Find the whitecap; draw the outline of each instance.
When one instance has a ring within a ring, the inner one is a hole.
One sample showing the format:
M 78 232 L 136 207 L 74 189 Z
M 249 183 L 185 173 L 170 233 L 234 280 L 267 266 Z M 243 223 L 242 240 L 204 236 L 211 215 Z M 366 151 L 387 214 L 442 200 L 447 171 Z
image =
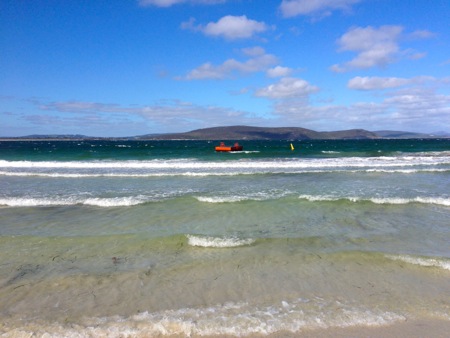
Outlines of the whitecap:
M 126 197 L 104 198 L 90 198 L 86 199 L 71 197 L 49 198 L 48 197 L 34 198 L 13 197 L 7 198 L 0 198 L 0 206 L 17 207 L 37 207 L 58 206 L 81 205 L 104 207 L 109 207 L 132 206 L 142 204 L 152 200 L 143 196 L 139 196 L 137 197 Z
M 90 198 L 85 200 L 82 204 L 87 205 L 103 207 L 111 207 L 128 206 L 132 206 L 145 203 L 146 199 L 142 197 L 117 197 L 113 198 Z
M 15 207 L 25 207 L 46 206 L 54 206 L 71 205 L 76 204 L 76 201 L 69 199 L 60 199 L 38 198 L 28 198 L 13 197 L 9 198 L 0 198 L 0 205 L 4 206 Z
M 244 246 L 250 245 L 256 242 L 254 239 L 242 239 L 234 237 L 216 237 L 193 235 L 186 235 L 188 240 L 188 244 L 192 246 L 210 248 L 228 248 Z
M 304 199 L 312 202 L 316 202 L 325 201 L 323 202 L 345 200 L 352 202 L 370 202 L 376 204 L 390 204 L 397 205 L 413 203 L 432 204 L 447 206 L 450 206 L 450 198 L 440 197 L 422 197 L 406 198 L 396 197 L 374 198 L 366 197 L 344 196 L 320 195 L 315 196 L 311 195 L 300 195 L 298 199 Z
M 402 261 L 406 263 L 427 267 L 435 267 L 447 270 L 450 270 L 450 259 L 440 258 L 421 257 L 406 255 L 384 255 L 388 258 L 392 260 L 397 260 Z
M 199 201 L 201 202 L 208 203 L 233 203 L 242 201 L 247 199 L 249 199 L 241 196 L 221 197 L 213 197 L 199 196 L 194 197 Z

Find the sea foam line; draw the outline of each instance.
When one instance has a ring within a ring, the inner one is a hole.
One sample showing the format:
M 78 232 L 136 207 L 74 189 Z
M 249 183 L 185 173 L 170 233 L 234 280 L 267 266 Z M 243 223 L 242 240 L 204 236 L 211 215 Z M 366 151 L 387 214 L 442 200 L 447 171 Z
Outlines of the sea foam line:
M 216 162 L 206 161 L 204 162 L 191 159 L 175 160 L 166 160 L 138 161 L 134 160 L 124 161 L 70 161 L 66 162 L 50 161 L 12 161 L 0 160 L 0 168 L 46 168 L 101 169 L 119 168 L 140 169 L 226 169 L 230 170 L 235 169 L 298 169 L 321 168 L 380 168 L 382 169 L 400 167 L 406 167 L 410 168 L 416 166 L 420 167 L 433 165 L 446 165 L 450 164 L 450 157 L 427 157 L 423 156 L 413 157 L 361 157 L 309 159 L 279 159 L 271 161 L 264 160 L 234 161 L 220 161 Z
M 234 237 L 224 237 L 226 238 L 218 237 L 203 236 L 193 235 L 186 235 L 188 240 L 188 244 L 192 246 L 208 248 L 228 248 L 244 246 L 250 245 L 256 242 L 254 239 L 242 239 Z
M 353 197 L 329 196 L 320 196 L 304 195 L 300 195 L 299 198 L 301 199 L 305 199 L 312 202 L 329 201 L 333 201 L 346 200 L 352 202 L 371 202 L 375 204 L 408 204 L 412 203 L 433 204 L 448 206 L 450 206 L 450 198 L 432 197 L 399 198 L 397 197 L 387 198 L 375 198 Z
M 266 192 L 262 192 L 245 195 L 218 196 L 194 196 L 199 202 L 208 203 L 235 203 L 245 201 L 263 201 L 268 200 L 279 199 L 288 196 L 292 194 L 292 192 L 286 191 L 282 192 L 278 191 L 270 191 Z
M 125 197 L 103 198 L 90 198 L 84 199 L 68 197 L 56 199 L 46 198 L 22 198 L 18 197 L 14 198 L 0 198 L 0 206 L 17 207 L 35 207 L 58 206 L 81 205 L 104 207 L 109 207 L 132 206 L 160 200 L 142 196 L 136 197 Z
M 392 260 L 397 260 L 405 262 L 410 264 L 428 267 L 436 267 L 447 270 L 450 270 L 450 259 L 422 257 L 418 257 L 407 255 L 386 255 L 384 256 Z
M 8 172 L 0 171 L 0 176 L 25 177 L 38 177 L 61 178 L 95 178 L 104 177 L 113 178 L 115 177 L 120 178 L 124 178 L 128 177 L 133 178 L 160 177 L 190 176 L 194 177 L 215 176 L 234 176 L 242 174 L 247 176 L 254 173 L 238 173 L 234 172 L 226 173 L 198 172 L 184 172 L 176 173 L 172 172 L 148 173 L 144 173 L 140 174 L 136 173 L 94 173 L 82 174 L 78 173 L 74 174 L 70 173 L 54 173 L 32 172 Z
M 42 335 L 50 335 L 54 337 L 90 337 L 94 336 L 111 337 L 131 336 L 136 337 L 171 336 L 182 336 L 186 337 L 199 336 L 230 336 L 243 337 L 251 335 L 268 335 L 283 332 L 299 333 L 305 330 L 325 329 L 334 327 L 345 328 L 357 326 L 364 327 L 377 327 L 389 325 L 406 319 L 405 316 L 392 312 L 352 307 L 346 304 L 303 299 L 291 301 L 282 301 L 271 306 L 254 306 L 244 302 L 231 302 L 207 307 L 174 309 L 155 312 L 143 312 L 129 317 L 115 316 L 99 318 L 85 318 L 86 323 L 74 323 L 69 326 L 59 323 L 51 323 L 42 326 L 35 323 L 25 324 L 9 328 L 7 324 L 3 325 L 0 332 L 9 331 L 19 336 Z
M 21 177 L 37 177 L 60 178 L 98 178 L 102 177 L 115 178 L 124 178 L 128 177 L 133 178 L 160 177 L 174 177 L 178 176 L 193 177 L 222 176 L 254 175 L 263 174 L 294 174 L 327 173 L 384 173 L 391 174 L 400 173 L 405 174 L 450 172 L 450 168 L 448 169 L 425 168 L 421 169 L 364 169 L 354 170 L 336 169 L 330 170 L 310 168 L 310 169 L 278 170 L 266 170 L 262 169 L 258 170 L 242 171 L 220 171 L 222 172 L 204 171 L 194 172 L 190 171 L 184 172 L 160 172 L 138 173 L 84 173 L 74 173 L 50 172 L 16 172 L 0 171 L 0 176 Z

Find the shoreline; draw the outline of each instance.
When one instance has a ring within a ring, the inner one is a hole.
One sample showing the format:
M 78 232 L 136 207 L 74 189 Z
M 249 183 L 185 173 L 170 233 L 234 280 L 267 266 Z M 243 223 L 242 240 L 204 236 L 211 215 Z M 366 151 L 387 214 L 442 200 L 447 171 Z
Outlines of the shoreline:
M 450 321 L 442 319 L 412 319 L 381 326 L 368 326 L 335 327 L 312 329 L 303 329 L 296 332 L 286 331 L 280 331 L 268 334 L 256 334 L 242 335 L 238 333 L 235 335 L 211 335 L 191 334 L 190 337 L 223 338 L 245 337 L 250 338 L 293 338 L 297 337 L 304 338 L 347 338 L 351 337 L 356 338 L 370 337 L 383 338 L 420 338 L 424 337 L 433 338 L 446 338 L 450 329 Z M 66 329 L 57 324 L 57 331 L 44 327 L 36 329 L 36 323 L 30 323 L 32 330 L 22 327 L 11 328 L 3 323 L 0 326 L 0 334 L 4 337 L 31 337 L 37 335 L 48 335 L 54 337 L 69 337 L 73 335 L 80 337 L 93 337 L 93 333 L 101 337 L 120 337 L 127 336 L 127 332 L 122 332 L 115 330 L 112 332 L 103 332 L 97 328 L 93 327 L 86 328 L 86 331 L 78 330 L 80 327 L 76 325 Z M 143 326 L 142 332 L 133 331 L 133 338 L 148 337 L 148 333 Z M 163 337 L 176 338 L 185 337 L 185 333 L 181 334 L 158 334 L 157 337 Z

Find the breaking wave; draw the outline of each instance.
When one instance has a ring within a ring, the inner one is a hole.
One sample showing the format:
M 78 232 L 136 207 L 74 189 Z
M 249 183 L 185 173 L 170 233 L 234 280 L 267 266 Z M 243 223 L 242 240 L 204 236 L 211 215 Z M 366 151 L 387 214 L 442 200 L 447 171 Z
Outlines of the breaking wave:
M 402 168 L 403 169 L 412 169 L 423 170 L 431 166 L 450 165 L 450 156 L 421 156 L 376 157 L 348 157 L 326 158 L 298 158 L 294 159 L 284 158 L 279 158 L 272 160 L 240 160 L 218 161 L 201 161 L 194 159 L 162 160 L 139 161 L 137 160 L 115 161 L 102 160 L 90 161 L 12 161 L 0 160 L 0 168 L 34 169 L 122 169 L 175 170 L 182 170 L 186 171 L 193 170 L 220 170 L 224 169 L 229 170 L 247 171 L 262 170 L 278 170 L 283 171 L 288 170 L 315 169 L 315 170 L 326 169 L 370 169 L 389 170 Z M 433 168 L 436 169 L 445 169 L 450 170 L 447 168 Z
M 11 329 L 17 336 L 44 335 L 50 335 L 54 337 L 89 337 L 93 336 L 112 337 L 126 337 L 181 336 L 185 337 L 200 336 L 230 336 L 243 337 L 253 335 L 268 335 L 286 332 L 299 333 L 305 330 L 316 330 L 332 328 L 367 327 L 380 327 L 406 320 L 406 316 L 392 312 L 353 307 L 339 302 L 326 302 L 322 299 L 300 299 L 292 301 L 282 301 L 278 304 L 270 306 L 256 306 L 243 302 L 239 303 L 233 302 L 198 308 L 185 308 L 152 312 L 145 311 L 129 317 L 116 316 L 84 319 L 85 323 L 66 325 L 57 323 L 37 325 L 33 323 L 25 324 L 21 327 Z M 0 332 L 9 332 L 9 326 L 3 325 Z
M 436 267 L 447 270 L 450 270 L 450 259 L 438 258 L 422 257 L 418 257 L 407 255 L 386 255 L 387 258 L 394 260 L 402 261 L 406 263 L 427 267 Z
M 298 198 L 307 200 L 312 202 L 329 201 L 333 201 L 346 200 L 352 202 L 370 202 L 376 204 L 392 204 L 397 205 L 413 203 L 429 204 L 433 204 L 446 206 L 450 206 L 450 198 L 436 197 L 425 197 L 403 198 L 396 197 L 376 198 L 354 197 L 328 196 L 300 195 Z
M 251 245 L 255 243 L 255 239 L 241 239 L 234 237 L 214 237 L 206 236 L 190 235 L 186 235 L 189 245 L 197 247 L 212 248 L 228 248 L 244 246 Z
M 57 206 L 80 205 L 103 207 L 111 207 L 132 206 L 142 204 L 149 202 L 158 201 L 158 199 L 154 199 L 144 196 L 139 196 L 137 197 L 125 197 L 103 198 L 87 198 L 83 199 L 79 197 L 45 198 L 4 198 L 0 198 L 0 206 L 17 207 L 36 207 Z
M 194 196 L 198 201 L 206 203 L 233 203 L 245 201 L 262 201 L 269 200 L 280 199 L 289 195 L 293 193 L 287 191 L 268 191 L 264 192 L 258 192 L 250 193 L 239 195 L 233 194 L 235 195 L 219 196 Z

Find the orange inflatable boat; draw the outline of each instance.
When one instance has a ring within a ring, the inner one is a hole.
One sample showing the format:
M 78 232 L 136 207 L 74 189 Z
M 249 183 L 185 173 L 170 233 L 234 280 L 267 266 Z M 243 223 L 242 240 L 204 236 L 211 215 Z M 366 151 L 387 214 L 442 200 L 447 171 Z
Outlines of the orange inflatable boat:
M 215 147 L 215 151 L 218 152 L 228 152 L 237 151 L 241 151 L 243 150 L 243 146 L 239 145 L 237 142 L 232 146 L 228 146 L 223 143 L 225 142 L 220 142 L 220 145 Z

